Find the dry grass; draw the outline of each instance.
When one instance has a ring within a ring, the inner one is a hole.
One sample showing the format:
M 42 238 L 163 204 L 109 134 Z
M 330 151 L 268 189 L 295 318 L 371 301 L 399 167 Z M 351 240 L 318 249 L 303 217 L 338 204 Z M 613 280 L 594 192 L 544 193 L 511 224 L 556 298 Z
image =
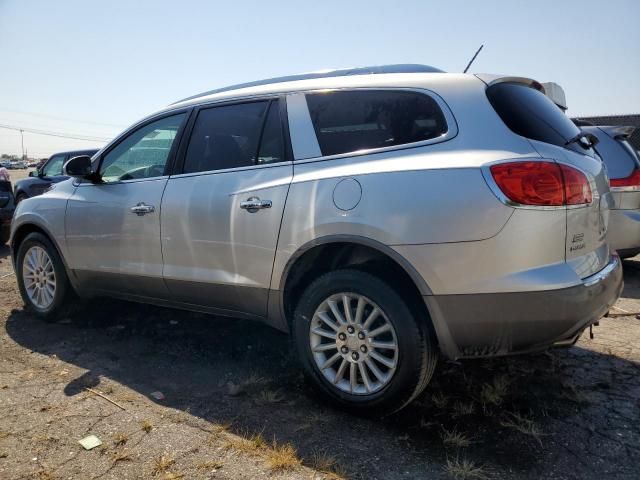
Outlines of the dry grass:
M 226 441 L 225 448 L 232 449 L 247 453 L 255 453 L 266 447 L 267 443 L 261 433 L 260 433 L 249 436 L 250 437 L 233 436 Z
M 537 424 L 531 419 L 517 413 L 510 413 L 508 412 L 505 417 L 500 423 L 504 427 L 511 428 L 516 430 L 523 434 L 531 436 L 542 446 L 542 442 L 541 438 L 544 434 Z
M 455 417 L 469 415 L 473 414 L 475 411 L 475 406 L 473 402 L 456 401 L 453 406 L 453 416 Z
M 175 463 L 175 460 L 171 457 L 167 455 L 163 455 L 155 460 L 153 468 L 151 472 L 153 476 L 157 476 L 161 474 L 166 473 L 171 466 Z
M 114 463 L 122 462 L 127 461 L 131 461 L 130 453 L 121 451 L 117 451 L 112 454 L 112 459 Z
M 200 470 L 217 470 L 223 467 L 223 463 L 219 461 L 211 460 L 210 461 L 206 461 L 201 463 L 197 465 L 197 469 Z
M 154 427 L 152 423 L 148 420 L 145 420 L 141 422 L 141 426 L 142 430 L 146 433 L 150 433 Z
M 172 472 L 168 472 L 163 475 L 162 480 L 176 480 L 184 478 L 184 474 L 176 473 Z
M 456 480 L 485 480 L 488 478 L 484 471 L 484 469 L 468 459 L 462 459 L 457 458 L 453 459 L 448 459 L 444 468 L 445 473 L 450 477 Z
M 343 480 L 347 478 L 347 474 L 343 467 L 340 466 L 335 458 L 323 452 L 315 452 L 310 459 L 309 466 L 317 471 L 326 475 L 331 480 Z
M 442 393 L 440 392 L 439 392 L 432 395 L 431 398 L 432 403 L 435 407 L 439 409 L 443 409 L 447 406 L 448 402 L 448 397 Z
M 501 405 L 508 392 L 509 381 L 507 375 L 502 375 L 494 378 L 492 383 L 486 383 L 482 385 L 480 392 L 480 402 L 485 410 L 489 405 L 497 406 Z
M 268 467 L 273 471 L 288 471 L 300 466 L 301 462 L 300 458 L 298 457 L 296 449 L 290 444 L 277 445 L 274 440 L 273 446 L 266 452 L 266 462 Z
M 268 404 L 272 404 L 281 402 L 285 398 L 279 391 L 265 390 L 261 391 L 256 400 L 256 403 L 264 405 Z
M 33 478 L 37 480 L 55 480 L 56 478 L 53 474 L 46 470 L 41 470 L 35 473 Z
M 125 445 L 129 439 L 128 435 L 123 433 L 120 433 L 114 436 L 114 445 L 117 447 Z
M 455 429 L 451 431 L 443 428 L 443 431 L 441 435 L 442 440 L 445 445 L 452 446 L 457 448 L 461 448 L 468 447 L 471 443 L 471 439 L 463 433 L 457 432 Z

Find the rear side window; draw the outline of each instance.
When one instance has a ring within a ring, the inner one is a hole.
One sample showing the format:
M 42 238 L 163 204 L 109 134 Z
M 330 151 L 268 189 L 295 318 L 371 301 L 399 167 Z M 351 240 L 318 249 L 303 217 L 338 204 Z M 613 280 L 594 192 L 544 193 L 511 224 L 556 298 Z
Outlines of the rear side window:
M 522 84 L 506 83 L 501 83 L 490 86 L 487 90 L 487 95 L 491 104 L 504 123 L 514 132 L 527 138 L 555 145 L 564 147 L 566 142 L 580 133 L 579 129 L 548 97 L 538 90 Z M 586 153 L 585 149 L 574 143 L 568 146 L 580 153 Z
M 316 136 L 323 156 L 335 155 L 363 150 L 401 145 L 433 139 L 444 135 L 447 131 L 447 124 L 443 113 L 436 101 L 427 95 L 415 92 L 362 90 L 363 91 L 342 91 L 306 94 L 306 99 Z
M 259 101 L 254 102 L 208 108 L 200 111 L 196 120 L 187 149 L 184 168 L 184 173 L 192 173 L 250 166 L 283 161 L 283 140 L 278 105 L 277 101 Z

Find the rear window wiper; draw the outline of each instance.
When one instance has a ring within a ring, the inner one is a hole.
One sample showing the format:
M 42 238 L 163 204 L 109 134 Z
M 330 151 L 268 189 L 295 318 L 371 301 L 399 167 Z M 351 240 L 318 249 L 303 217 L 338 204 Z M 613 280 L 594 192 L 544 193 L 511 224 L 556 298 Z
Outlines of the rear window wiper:
M 577 143 L 581 146 L 586 149 L 594 147 L 599 143 L 599 140 L 594 134 L 586 132 L 580 132 L 580 133 L 568 140 L 565 144 L 566 147 L 573 143 Z

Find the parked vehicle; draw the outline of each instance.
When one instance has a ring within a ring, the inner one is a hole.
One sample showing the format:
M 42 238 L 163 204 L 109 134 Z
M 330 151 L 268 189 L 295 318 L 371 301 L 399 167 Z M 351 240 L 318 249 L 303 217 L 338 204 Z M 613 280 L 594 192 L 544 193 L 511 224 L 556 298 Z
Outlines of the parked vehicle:
M 9 166 L 8 168 L 13 169 L 26 169 L 27 167 L 27 163 L 21 160 L 17 160 L 19 161 L 10 161 Z
M 10 181 L 0 179 L 0 245 L 4 245 L 9 240 L 11 221 L 15 208 L 15 206 L 11 183 Z
M 327 72 L 274 79 L 212 91 L 175 103 L 135 124 L 93 157 L 76 157 L 65 164 L 65 172 L 75 180 L 62 182 L 43 195 L 19 204 L 13 222 L 11 243 L 19 287 L 25 303 L 42 318 L 56 318 L 75 291 L 82 296 L 101 295 L 263 321 L 291 334 L 305 375 L 322 394 L 336 404 L 363 415 L 394 412 L 413 400 L 428 384 L 440 353 L 451 359 L 485 357 L 544 350 L 555 345 L 572 345 L 583 331 L 599 319 L 618 298 L 622 285 L 620 259 L 609 251 L 606 235 L 611 195 L 602 164 L 593 151 L 591 141 L 542 92 L 541 84 L 524 78 L 444 73 L 431 67 L 391 66 Z
M 29 173 L 29 178 L 22 179 L 15 182 L 15 198 L 18 203 L 25 199 L 42 194 L 54 184 L 70 178 L 62 173 L 62 167 L 67 160 L 76 156 L 84 155 L 91 156 L 97 153 L 98 149 L 89 149 L 87 150 L 82 150 L 63 152 L 57 153 L 53 155 L 38 169 Z
M 632 257 L 640 253 L 640 157 L 627 140 L 636 128 L 627 126 L 594 126 L 587 122 L 579 120 L 573 120 L 582 130 L 597 137 L 599 142 L 595 148 L 606 165 L 614 203 L 610 215 L 608 235 L 608 241 L 611 247 L 617 251 L 621 258 L 627 258 Z

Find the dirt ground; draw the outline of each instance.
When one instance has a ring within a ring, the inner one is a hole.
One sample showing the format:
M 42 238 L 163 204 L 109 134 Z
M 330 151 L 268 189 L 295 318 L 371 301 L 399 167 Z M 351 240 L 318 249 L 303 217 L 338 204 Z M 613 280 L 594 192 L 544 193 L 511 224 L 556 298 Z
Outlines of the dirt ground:
M 355 418 L 322 404 L 304 382 L 289 352 L 287 337 L 259 324 L 103 299 L 78 305 L 69 316 L 54 324 L 41 323 L 23 310 L 6 246 L 0 249 L 0 479 L 266 478 L 501 478 L 565 478 L 570 479 L 637 478 L 640 471 L 640 321 L 633 315 L 602 319 L 592 341 L 586 333 L 576 346 L 536 355 L 483 361 L 441 362 L 432 383 L 417 401 L 397 415 L 380 421 Z M 625 262 L 625 291 L 614 312 L 622 314 L 640 312 L 640 257 Z M 88 452 L 77 441 L 90 434 L 98 435 L 103 444 Z M 161 391 L 165 398 L 154 399 L 153 392 Z

